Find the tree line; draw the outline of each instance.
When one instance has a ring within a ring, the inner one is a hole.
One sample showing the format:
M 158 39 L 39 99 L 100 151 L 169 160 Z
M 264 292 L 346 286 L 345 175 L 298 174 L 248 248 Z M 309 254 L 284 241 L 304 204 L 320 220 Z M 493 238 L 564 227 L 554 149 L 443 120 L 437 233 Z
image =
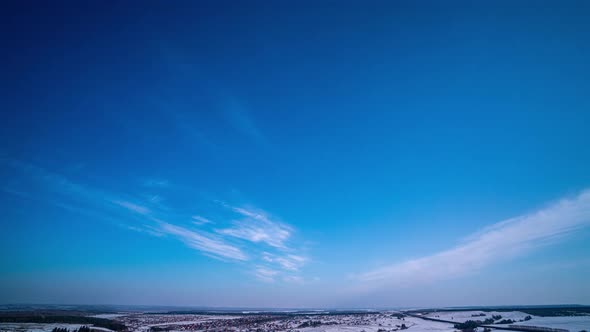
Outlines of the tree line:
M 91 332 L 91 328 L 87 326 L 81 326 L 80 328 L 76 329 L 70 330 L 66 328 L 62 328 L 56 327 L 51 331 L 54 332 Z

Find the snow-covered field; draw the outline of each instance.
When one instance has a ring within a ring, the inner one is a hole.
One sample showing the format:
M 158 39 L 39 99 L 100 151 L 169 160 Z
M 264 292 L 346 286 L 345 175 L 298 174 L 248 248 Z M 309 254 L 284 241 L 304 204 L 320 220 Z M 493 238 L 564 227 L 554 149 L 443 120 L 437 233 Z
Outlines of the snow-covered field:
M 294 328 L 295 331 L 308 332 L 336 332 L 340 331 L 355 332 L 376 332 L 380 330 L 391 331 L 401 331 L 402 324 L 406 326 L 408 332 L 452 332 L 455 330 L 452 325 L 448 324 L 425 320 L 419 318 L 407 317 L 403 319 L 399 319 L 387 314 L 374 314 L 370 315 L 365 315 L 362 319 L 354 315 L 338 316 L 326 316 L 319 320 L 326 324 L 315 327 L 299 328 Z M 338 324 L 330 325 L 326 325 L 335 322 Z
M 123 322 L 133 331 L 144 332 L 155 326 L 171 328 L 171 331 L 200 331 L 210 329 L 225 328 L 236 331 L 260 330 L 267 331 L 333 332 L 341 331 L 348 332 L 376 332 L 380 330 L 390 332 L 398 331 L 417 332 L 452 332 L 456 331 L 453 324 L 426 320 L 416 317 L 397 318 L 394 312 L 336 315 L 325 314 L 284 316 L 246 315 L 135 315 L 114 318 Z M 518 311 L 489 312 L 477 311 L 441 311 L 426 314 L 426 317 L 441 319 L 459 323 L 469 320 L 483 320 L 497 316 L 501 316 L 501 320 L 507 319 L 514 320 L 513 324 L 567 329 L 573 332 L 578 332 L 582 330 L 590 330 L 590 316 L 554 317 L 539 317 L 531 315 L 532 319 L 523 321 L 529 314 Z M 498 325 L 507 328 L 507 324 Z M 402 330 L 402 324 L 407 328 Z
M 272 331 L 328 332 L 346 331 L 351 332 L 405 331 L 404 327 L 410 332 L 454 332 L 452 324 L 430 321 L 412 317 L 398 318 L 393 312 L 331 315 L 326 313 L 318 314 L 285 316 L 267 315 L 239 315 L 233 316 L 219 315 L 132 315 L 125 317 L 120 317 L 116 319 L 127 325 L 131 331 L 143 332 L 148 330 L 152 327 L 170 328 L 171 331 L 201 331 L 211 329 L 225 329 L 237 331 L 249 331 L 253 330 Z
M 426 315 L 428 317 L 435 318 L 457 322 L 464 322 L 468 320 L 480 320 L 482 321 L 489 318 L 493 316 L 502 316 L 502 319 L 509 319 L 513 320 L 517 322 L 524 319 L 525 317 L 530 315 L 523 312 L 517 311 L 502 312 L 494 311 L 485 312 L 483 311 L 442 311 L 438 312 L 433 312 Z
M 183 314 L 144 314 L 140 313 L 126 314 L 108 314 L 110 318 L 125 324 L 131 332 L 147 332 L 153 327 L 164 328 L 176 332 L 218 330 L 241 332 L 252 331 L 261 331 L 332 332 L 403 332 L 455 332 L 454 324 L 427 320 L 417 317 L 406 316 L 398 319 L 399 312 L 382 312 L 339 314 L 280 315 L 274 314 L 245 315 Z M 554 317 L 539 317 L 531 315 L 532 319 L 525 321 L 520 321 L 530 315 L 519 311 L 503 312 L 457 311 L 447 312 L 441 311 L 426 314 L 427 317 L 455 322 L 464 322 L 468 320 L 485 320 L 493 315 L 512 320 L 518 325 L 558 328 L 566 329 L 572 332 L 578 332 L 584 330 L 590 331 L 590 316 Z M 79 328 L 79 324 L 45 324 L 23 323 L 0 323 L 0 332 L 16 331 L 49 332 L 56 327 L 65 327 L 71 330 Z M 478 332 L 482 332 L 484 328 L 478 328 Z M 107 332 L 111 331 L 106 329 L 99 329 Z M 508 325 L 500 325 L 506 329 Z M 107 318 L 106 314 L 99 317 Z
M 70 330 L 77 329 L 84 325 L 78 324 L 72 324 L 50 323 L 0 323 L 0 332 L 25 332 L 51 332 L 55 327 L 62 328 L 66 328 Z M 112 331 L 107 329 L 101 328 L 97 328 L 93 327 L 93 329 L 99 329 L 103 331 Z
M 132 314 L 118 317 L 115 319 L 123 323 L 132 331 L 149 331 L 151 327 L 172 327 L 171 331 L 175 331 L 174 327 L 186 331 L 197 330 L 203 328 L 222 326 L 223 323 L 215 323 L 218 321 L 229 321 L 243 317 L 240 315 L 205 315 L 183 314 L 172 315 L 170 314 Z
M 554 328 L 566 329 L 572 332 L 576 332 L 584 330 L 590 331 L 590 316 L 579 316 L 557 317 L 540 317 L 534 316 L 531 320 L 524 322 L 515 323 L 515 324 L 528 326 L 538 326 Z
M 437 322 L 424 320 L 419 318 L 410 317 L 406 317 L 405 320 L 413 324 L 408 331 L 415 332 L 422 332 L 431 331 L 444 332 L 448 331 L 450 332 L 455 331 L 452 325 L 444 323 Z
M 103 314 L 93 315 L 89 317 L 102 318 L 107 319 L 111 319 L 119 317 L 126 316 L 127 314 L 118 313 L 116 314 Z
M 424 316 L 432 318 L 447 320 L 455 322 L 464 322 L 468 320 L 479 320 L 483 321 L 494 316 L 502 316 L 501 320 L 508 319 L 513 320 L 515 325 L 557 328 L 566 329 L 572 332 L 576 332 L 584 330 L 590 331 L 590 316 L 577 316 L 555 317 L 540 317 L 517 311 L 502 312 L 494 311 L 485 312 L 483 311 L 442 311 L 429 313 Z M 506 327 L 512 324 L 494 324 L 499 326 Z M 532 319 L 524 321 L 526 316 L 531 316 Z

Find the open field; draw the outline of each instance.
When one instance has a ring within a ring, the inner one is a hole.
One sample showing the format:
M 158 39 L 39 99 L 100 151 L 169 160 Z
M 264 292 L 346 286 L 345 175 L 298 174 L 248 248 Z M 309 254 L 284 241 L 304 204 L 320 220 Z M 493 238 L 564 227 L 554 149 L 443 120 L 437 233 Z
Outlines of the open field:
M 99 312 L 95 310 L 89 311 L 46 310 L 42 311 L 8 311 L 0 312 L 0 331 L 22 331 L 49 332 L 56 327 L 64 327 L 72 331 L 86 324 L 97 331 L 155 332 L 164 331 L 215 331 L 258 332 L 269 331 L 334 332 L 338 331 L 359 332 L 393 332 L 397 331 L 422 332 L 449 332 L 458 331 L 456 324 L 477 320 L 480 327 L 474 330 L 481 332 L 484 326 L 493 329 L 510 330 L 513 325 L 529 328 L 545 328 L 562 329 L 571 332 L 590 331 L 590 315 L 583 310 L 561 310 L 559 315 L 551 316 L 541 316 L 531 315 L 525 307 L 518 310 L 493 309 L 461 310 L 436 309 L 403 311 L 386 310 L 380 311 L 244 311 L 234 310 L 200 311 L 150 311 L 128 310 L 119 312 L 111 311 Z M 544 309 L 544 314 L 552 311 Z M 563 315 L 569 311 L 569 316 Z

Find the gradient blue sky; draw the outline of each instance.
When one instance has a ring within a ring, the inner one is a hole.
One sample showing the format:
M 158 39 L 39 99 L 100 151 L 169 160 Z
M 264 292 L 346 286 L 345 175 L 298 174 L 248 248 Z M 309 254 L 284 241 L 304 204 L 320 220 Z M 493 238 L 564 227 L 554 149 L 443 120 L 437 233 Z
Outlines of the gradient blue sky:
M 586 1 L 410 2 L 393 1 L 109 2 L 32 2 L 5 3 L 2 15 L 0 169 L 0 303 L 75 303 L 285 307 L 354 307 L 578 303 L 590 304 L 590 119 L 590 3 Z

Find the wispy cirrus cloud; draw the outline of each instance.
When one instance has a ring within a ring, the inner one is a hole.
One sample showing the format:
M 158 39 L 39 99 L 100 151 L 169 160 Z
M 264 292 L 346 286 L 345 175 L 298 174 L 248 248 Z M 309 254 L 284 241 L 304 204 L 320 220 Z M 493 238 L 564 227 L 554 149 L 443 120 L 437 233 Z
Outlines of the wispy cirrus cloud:
M 264 267 L 259 267 L 254 270 L 254 274 L 256 277 L 258 279 L 265 282 L 274 282 L 276 277 L 279 273 L 279 271 L 271 269 Z
M 164 234 L 174 235 L 190 247 L 218 257 L 244 260 L 248 257 L 237 248 L 225 243 L 213 233 L 209 234 L 191 231 L 160 220 L 161 214 L 136 201 L 121 198 L 129 195 L 111 193 L 74 182 L 62 175 L 28 163 L 16 160 L 6 160 L 2 162 L 17 172 L 13 177 L 11 183 L 4 186 L 4 192 L 30 199 L 38 199 L 63 209 L 77 213 L 111 221 L 116 220 L 127 220 L 125 228 L 156 236 L 160 236 Z M 123 212 L 130 212 L 148 222 L 150 224 L 140 223 L 134 219 L 121 217 Z M 148 181 L 149 185 L 161 186 L 169 182 L 165 180 Z M 150 204 L 157 206 L 159 202 L 149 199 Z
M 291 240 L 294 230 L 291 226 L 284 223 L 263 210 L 252 207 L 239 207 L 230 205 L 224 202 L 217 202 L 239 216 L 240 218 L 232 222 L 231 227 L 224 228 L 215 230 L 219 234 L 243 240 L 256 244 L 263 244 L 267 246 L 267 250 L 263 251 L 260 256 L 265 266 L 273 266 L 265 268 L 276 272 L 273 279 L 280 278 L 286 282 L 292 282 L 302 277 L 292 274 L 299 272 L 305 265 L 308 261 L 308 258 L 301 255 L 291 246 Z M 267 275 L 264 279 L 270 279 Z
M 226 117 L 228 121 L 236 130 L 249 137 L 258 143 L 262 143 L 266 144 L 266 139 L 262 133 L 255 124 L 254 120 L 242 103 L 240 103 L 234 98 L 228 98 L 225 104 L 224 111 Z
M 163 198 L 159 195 L 151 195 L 148 199 L 150 203 L 158 204 L 162 202 L 163 200 Z
M 532 213 L 527 214 L 496 223 L 469 237 L 461 244 L 453 248 L 428 256 L 382 267 L 359 275 L 358 279 L 371 288 L 389 286 L 407 286 L 453 278 L 476 272 L 492 264 L 519 256 L 537 248 L 560 241 L 577 230 L 590 225 L 590 190 L 587 190 L 572 198 L 565 199 Z
M 282 267 L 283 269 L 291 271 L 297 271 L 304 266 L 307 261 L 305 257 L 297 255 L 291 254 L 280 255 L 272 254 L 265 251 L 262 256 L 263 260 L 270 263 L 275 263 Z
M 242 219 L 234 221 L 232 227 L 218 230 L 218 233 L 250 241 L 256 243 L 262 242 L 272 247 L 286 249 L 286 242 L 290 237 L 293 231 L 291 227 L 279 221 L 271 220 L 267 213 L 260 210 L 248 209 L 237 207 L 229 207 L 235 212 L 242 216 Z
M 288 282 L 286 283 L 304 284 L 304 278 L 300 276 L 299 276 L 288 275 L 283 277 L 283 281 Z
M 127 201 L 115 200 L 112 202 L 133 212 L 143 215 L 147 215 L 151 213 L 151 211 L 149 208 L 133 203 Z
M 139 232 L 137 233 L 142 233 L 157 237 L 164 237 L 165 235 L 164 233 L 154 227 L 150 225 L 142 225 L 139 227 L 130 225 L 122 224 L 120 226 L 132 231 Z
M 145 187 L 154 188 L 166 188 L 170 186 L 170 182 L 168 180 L 155 178 L 149 178 L 143 180 L 142 183 Z
M 228 243 L 221 237 L 213 233 L 201 230 L 194 230 L 162 220 L 161 218 L 166 218 L 166 216 L 162 216 L 150 210 L 148 207 L 127 201 L 114 201 L 114 203 L 129 211 L 140 215 L 144 217 L 155 224 L 155 226 L 147 226 L 139 227 L 133 226 L 132 230 L 142 231 L 149 234 L 155 233 L 159 235 L 166 235 L 175 237 L 189 247 L 199 251 L 211 257 L 225 260 L 228 259 L 242 261 L 250 259 L 241 249 Z M 208 220 L 201 217 L 200 219 Z
M 248 260 L 248 256 L 238 247 L 231 245 L 209 233 L 192 230 L 179 226 L 160 221 L 159 226 L 160 231 L 166 234 L 173 235 L 190 247 L 211 255 L 217 258 L 223 258 L 243 261 Z
M 190 217 L 193 219 L 193 224 L 198 225 L 210 224 L 213 223 L 212 221 L 204 217 L 198 215 L 194 215 Z
M 0 165 L 7 166 L 12 174 L 3 185 L 3 191 L 8 193 L 26 198 L 40 201 L 72 211 L 76 211 L 88 215 L 98 213 L 113 206 L 113 202 L 117 197 L 107 192 L 85 185 L 77 183 L 62 175 L 30 163 L 12 159 L 0 159 Z
M 32 164 L 15 160 L 0 160 L 0 166 L 8 166 L 13 174 L 1 187 L 4 192 L 25 199 L 45 202 L 74 213 L 90 216 L 94 220 L 104 220 L 128 230 L 160 238 L 164 237 L 173 238 L 204 255 L 227 262 L 231 261 L 250 265 L 250 269 L 258 271 L 254 274 L 261 280 L 284 280 L 290 274 L 298 273 L 308 260 L 291 247 L 291 237 L 294 231 L 293 227 L 273 217 L 267 211 L 254 207 L 238 207 L 217 201 L 213 204 L 201 202 L 199 206 L 207 206 L 217 218 L 215 222 L 203 215 L 194 213 L 194 208 L 190 205 L 177 204 L 173 198 L 162 196 L 158 189 L 165 190 L 166 195 L 170 195 L 174 190 L 168 187 L 169 182 L 165 180 L 150 180 L 143 183 L 150 191 L 128 192 L 115 192 L 99 189 L 95 186 L 78 183 L 63 175 Z M 181 191 L 179 199 L 184 202 L 185 191 Z

